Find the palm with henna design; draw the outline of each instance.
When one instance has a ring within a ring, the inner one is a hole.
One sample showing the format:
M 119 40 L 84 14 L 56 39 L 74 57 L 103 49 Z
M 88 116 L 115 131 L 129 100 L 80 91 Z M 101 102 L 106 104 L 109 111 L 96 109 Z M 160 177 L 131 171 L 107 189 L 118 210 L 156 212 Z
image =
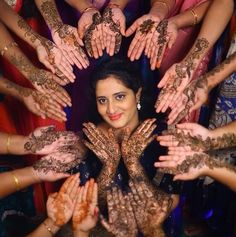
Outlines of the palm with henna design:
M 113 6 L 112 7 L 108 5 L 108 6 L 104 11 L 102 18 L 102 23 L 103 41 L 105 45 L 106 49 L 106 52 L 111 56 L 119 52 L 121 44 L 122 38 L 122 34 L 124 37 L 125 33 L 125 17 L 122 11 L 119 7 Z
M 100 12 L 96 9 L 95 8 L 87 11 L 83 13 L 78 22 L 78 29 L 79 37 L 84 40 L 85 47 L 90 57 L 93 57 L 97 59 L 97 58 L 102 56 L 103 54 L 103 49 L 105 48 L 103 40 L 102 29 L 102 24 L 101 26 L 102 18 Z
M 55 74 L 55 73 L 59 75 L 61 80 L 57 80 L 60 85 L 65 85 L 69 83 L 70 81 L 74 80 L 75 76 L 73 73 L 73 69 L 69 62 L 63 54 L 63 53 L 54 43 L 49 40 L 42 37 L 40 38 L 40 42 L 37 46 L 36 49 L 38 57 L 40 62 L 44 64 L 44 66 L 50 70 Z
M 71 64 L 76 64 L 76 66 L 80 69 L 87 68 L 89 64 L 88 58 L 81 47 L 83 44 L 82 40 L 79 38 L 77 29 L 76 28 L 69 25 L 63 24 L 57 30 L 52 32 L 52 37 L 54 41 L 61 50 Z
M 192 81 L 184 90 L 180 95 L 176 101 L 171 105 L 171 111 L 168 117 L 168 124 L 175 124 L 177 123 L 186 116 L 193 111 L 200 108 L 203 104 L 207 102 L 209 91 L 206 78 L 204 76 L 196 80 Z
M 22 100 L 27 108 L 28 108 L 28 110 L 44 119 L 47 117 L 59 121 L 66 121 L 66 115 L 59 104 L 52 98 L 47 94 L 44 94 L 36 90 L 31 89 L 27 88 L 24 88 L 24 93 L 22 96 Z
M 86 182 L 85 186 L 79 188 L 75 208 L 72 219 L 72 223 L 74 231 L 79 232 L 79 231 L 86 232 L 90 231 L 91 229 L 95 227 L 98 219 L 98 213 L 99 211 L 97 205 L 97 185 L 92 178 L 90 180 Z
M 75 206 L 77 193 L 80 182 L 79 178 L 79 174 L 77 174 L 69 177 L 63 184 L 61 188 L 58 193 L 54 193 L 50 195 L 49 196 L 47 203 L 47 207 L 48 217 L 52 219 L 56 226 L 62 226 L 64 225 L 71 219 L 74 209 Z
M 94 152 L 103 164 L 108 165 L 113 165 L 118 163 L 121 155 L 119 145 L 115 137 L 113 130 L 111 129 L 108 130 L 108 136 L 107 136 L 99 129 L 93 124 L 91 123 L 85 123 L 83 124 L 85 128 L 83 130 L 86 136 L 87 136 L 91 143 L 84 141 L 84 143 L 88 148 Z
M 219 162 L 214 159 L 214 157 L 210 157 L 210 156 L 202 152 L 197 152 L 189 151 L 182 153 L 180 152 L 177 154 L 162 156 L 159 157 L 159 161 L 155 163 L 155 167 L 158 167 L 162 172 L 167 173 L 175 175 L 174 176 L 173 180 L 191 180 L 207 174 L 207 169 L 212 166 L 214 167 L 215 164 L 220 163 L 220 160 Z
M 62 147 L 67 146 L 71 146 L 77 144 L 79 138 L 72 132 L 68 131 L 56 131 L 54 126 L 48 126 L 46 127 L 41 127 L 37 128 L 32 132 L 29 134 L 27 139 L 24 145 L 24 149 L 32 154 L 44 155 L 52 153 L 57 151 Z
M 130 181 L 131 194 L 130 192 L 129 195 L 134 213 L 138 228 L 142 231 L 145 236 L 150 237 L 165 236 L 164 232 L 162 229 L 162 225 L 166 218 L 168 217 L 172 202 L 170 196 L 160 191 L 159 194 L 158 190 L 154 193 L 149 189 L 143 181 L 140 180 Z M 158 194 L 160 197 L 157 197 Z
M 128 37 L 134 33 L 136 31 L 135 36 L 132 41 L 129 47 L 128 53 L 128 57 L 129 57 L 131 61 L 138 60 L 140 57 L 144 49 L 145 49 L 145 55 L 149 55 L 151 51 L 151 47 L 153 39 L 153 35 L 155 34 L 155 30 L 158 25 L 160 22 L 160 18 L 149 13 L 149 14 L 144 15 L 136 20 L 127 30 L 126 33 L 126 37 Z
M 121 190 L 118 189 L 118 187 L 114 186 L 108 190 L 107 193 L 107 202 L 108 208 L 109 218 L 108 222 L 101 214 L 101 222 L 102 224 L 106 229 L 117 237 L 136 237 L 137 235 L 137 227 L 133 212 L 133 210 L 131 204 L 127 195 L 125 196 L 123 195 Z
M 121 148 L 122 156 L 126 165 L 128 170 L 134 168 L 133 166 L 137 164 L 141 155 L 150 142 L 152 142 L 156 136 L 151 136 L 152 133 L 156 127 L 157 126 L 153 123 L 157 120 L 155 119 L 147 119 L 138 127 L 132 135 L 131 134 L 129 129 L 127 128 L 125 129 L 123 139 L 121 146 Z

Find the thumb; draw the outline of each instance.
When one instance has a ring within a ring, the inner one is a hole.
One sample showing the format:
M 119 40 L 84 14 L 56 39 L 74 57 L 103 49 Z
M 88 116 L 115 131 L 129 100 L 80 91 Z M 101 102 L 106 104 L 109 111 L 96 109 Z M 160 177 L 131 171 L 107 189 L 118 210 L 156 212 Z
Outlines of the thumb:
M 125 30 L 126 28 L 126 23 L 125 19 L 122 19 L 120 22 L 120 31 L 123 36 L 126 36 Z
M 138 18 L 127 30 L 125 33 L 125 36 L 128 37 L 133 34 L 136 30 L 138 26 Z
M 189 110 L 189 114 L 190 113 L 195 110 L 199 109 L 202 105 L 203 103 L 200 101 L 196 102 Z
M 83 39 L 85 31 L 85 25 L 80 23 L 80 20 L 78 23 L 78 34 L 80 39 Z

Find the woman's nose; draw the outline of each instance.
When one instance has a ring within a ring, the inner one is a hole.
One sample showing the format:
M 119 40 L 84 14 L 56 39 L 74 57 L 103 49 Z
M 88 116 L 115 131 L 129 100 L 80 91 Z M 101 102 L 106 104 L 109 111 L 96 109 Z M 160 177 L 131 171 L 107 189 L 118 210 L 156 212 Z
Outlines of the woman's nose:
M 107 106 L 107 113 L 110 114 L 114 114 L 116 110 L 116 107 L 114 103 L 113 102 L 109 102 Z

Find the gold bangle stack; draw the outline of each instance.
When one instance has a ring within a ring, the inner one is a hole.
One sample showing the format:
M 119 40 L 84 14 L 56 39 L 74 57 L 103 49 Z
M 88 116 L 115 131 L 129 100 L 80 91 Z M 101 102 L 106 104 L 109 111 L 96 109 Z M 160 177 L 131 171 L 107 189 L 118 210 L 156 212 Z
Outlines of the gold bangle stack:
M 4 48 L 0 50 L 1 57 L 2 55 L 3 57 L 6 52 L 7 51 L 11 48 L 14 47 L 18 47 L 18 44 L 17 43 L 13 41 L 14 42 L 12 42 L 7 45 L 3 47 Z
M 193 25 L 196 25 L 198 22 L 198 16 L 196 12 L 192 9 L 190 11 L 193 17 Z
M 15 175 L 14 172 L 11 172 L 11 173 L 13 177 L 14 182 L 16 187 L 16 191 L 19 191 L 21 189 L 20 184 L 18 179 Z
M 6 148 L 7 154 L 10 154 L 10 146 L 11 140 L 11 136 L 9 133 L 7 139 L 6 144 Z

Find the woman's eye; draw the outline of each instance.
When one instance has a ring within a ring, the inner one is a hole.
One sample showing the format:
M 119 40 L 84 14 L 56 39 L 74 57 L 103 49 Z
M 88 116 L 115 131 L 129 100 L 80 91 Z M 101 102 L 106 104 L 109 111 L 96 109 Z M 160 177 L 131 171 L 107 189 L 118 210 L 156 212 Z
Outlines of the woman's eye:
M 117 95 L 116 98 L 118 100 L 123 100 L 125 97 L 125 95 L 121 94 L 123 95 Z
M 102 98 L 100 99 L 98 99 L 98 103 L 103 104 L 107 103 L 106 102 L 106 99 Z

